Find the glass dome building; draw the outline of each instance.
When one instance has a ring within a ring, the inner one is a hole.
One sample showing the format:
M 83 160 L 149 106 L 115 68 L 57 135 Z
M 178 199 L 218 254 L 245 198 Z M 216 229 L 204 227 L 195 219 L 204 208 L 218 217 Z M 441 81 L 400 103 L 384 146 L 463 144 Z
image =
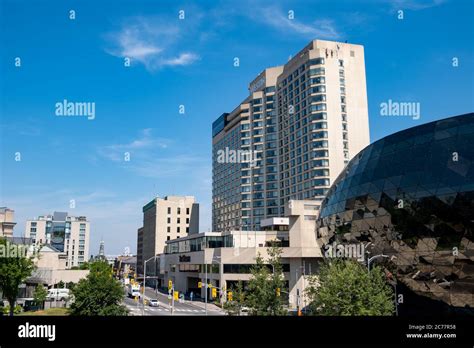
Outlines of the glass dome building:
M 474 305 L 474 115 L 470 113 L 425 124 L 392 134 L 371 144 L 352 159 L 330 188 L 322 204 L 317 224 L 317 233 L 324 249 L 329 244 L 354 244 L 363 243 L 368 256 L 383 254 L 391 257 L 385 259 L 387 267 L 392 269 L 397 281 L 416 293 L 442 302 L 450 307 L 464 308 L 470 312 Z

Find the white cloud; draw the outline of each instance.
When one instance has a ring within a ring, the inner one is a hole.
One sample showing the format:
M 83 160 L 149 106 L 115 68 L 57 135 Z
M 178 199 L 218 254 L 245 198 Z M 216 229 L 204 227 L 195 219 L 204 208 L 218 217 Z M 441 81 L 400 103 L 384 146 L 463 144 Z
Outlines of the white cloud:
M 304 23 L 298 20 L 296 13 L 294 19 L 289 19 L 288 14 L 276 7 L 265 7 L 267 8 L 262 8 L 257 11 L 252 12 L 251 17 L 255 20 L 260 21 L 282 32 L 295 33 L 310 38 L 318 38 L 335 39 L 340 37 L 340 34 L 335 27 L 332 20 L 328 19 L 318 19 L 310 23 Z
M 108 33 L 105 36 L 109 46 L 105 51 L 114 56 L 125 58 L 130 58 L 132 64 L 137 62 L 143 64 L 147 70 L 152 71 L 168 66 L 183 66 L 191 64 L 198 60 L 199 56 L 197 54 L 188 52 L 179 52 L 176 46 L 184 35 L 184 26 L 168 23 L 163 18 L 150 16 L 151 17 L 137 17 L 129 18 L 121 27 L 118 31 Z
M 417 11 L 415 10 L 422 10 L 438 6 L 446 2 L 446 0 L 387 0 L 391 3 L 392 9 L 401 10 L 405 10 L 405 9 Z
M 135 155 L 134 151 L 141 151 L 149 149 L 166 149 L 172 141 L 164 138 L 154 138 L 152 135 L 152 129 L 148 128 L 142 130 L 140 138 L 135 139 L 128 143 L 122 144 L 115 144 L 103 146 L 98 148 L 97 151 L 100 156 L 107 159 L 118 162 L 123 161 L 125 152 L 131 152 L 132 155 Z
M 199 57 L 199 56 L 195 54 L 191 53 L 183 53 L 178 56 L 178 57 L 165 60 L 165 65 L 175 66 L 180 65 L 187 65 L 191 64 L 200 58 Z

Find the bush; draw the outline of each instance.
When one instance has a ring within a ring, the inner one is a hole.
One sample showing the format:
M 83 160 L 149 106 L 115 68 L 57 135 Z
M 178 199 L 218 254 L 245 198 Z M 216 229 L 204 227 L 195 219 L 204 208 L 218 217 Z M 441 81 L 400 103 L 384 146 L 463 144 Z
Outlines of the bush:
M 0 307 L 2 310 L 3 315 L 8 315 L 10 311 L 10 306 L 8 305 L 4 307 Z M 23 309 L 20 305 L 16 305 L 14 309 L 14 314 L 20 314 L 23 310 Z

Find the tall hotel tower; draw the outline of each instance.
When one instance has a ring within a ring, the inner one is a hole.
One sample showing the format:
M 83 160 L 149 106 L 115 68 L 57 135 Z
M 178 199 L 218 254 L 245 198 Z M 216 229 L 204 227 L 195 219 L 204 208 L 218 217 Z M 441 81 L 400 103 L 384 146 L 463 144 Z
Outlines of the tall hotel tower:
M 363 46 L 329 41 L 313 40 L 285 65 L 266 69 L 249 84 L 249 96 L 231 112 L 222 114 L 212 125 L 213 147 L 213 208 L 212 219 L 214 231 L 237 230 L 259 230 L 261 220 L 272 217 L 284 216 L 284 203 L 291 199 L 309 199 L 321 201 L 329 187 L 352 157 L 369 144 L 369 131 L 364 56 Z

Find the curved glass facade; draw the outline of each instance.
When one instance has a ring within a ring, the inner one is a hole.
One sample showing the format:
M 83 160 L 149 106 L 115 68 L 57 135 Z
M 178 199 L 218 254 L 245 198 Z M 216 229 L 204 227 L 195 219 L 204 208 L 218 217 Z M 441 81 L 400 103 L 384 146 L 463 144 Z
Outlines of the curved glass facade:
M 398 280 L 415 292 L 444 302 L 455 307 L 474 307 L 474 246 L 473 242 L 474 222 L 474 114 L 470 113 L 414 127 L 386 137 L 368 146 L 352 159 L 333 184 L 322 204 L 317 233 L 324 246 L 334 243 L 346 244 L 363 243 L 370 255 L 384 254 L 392 256 L 386 264 L 395 271 Z

